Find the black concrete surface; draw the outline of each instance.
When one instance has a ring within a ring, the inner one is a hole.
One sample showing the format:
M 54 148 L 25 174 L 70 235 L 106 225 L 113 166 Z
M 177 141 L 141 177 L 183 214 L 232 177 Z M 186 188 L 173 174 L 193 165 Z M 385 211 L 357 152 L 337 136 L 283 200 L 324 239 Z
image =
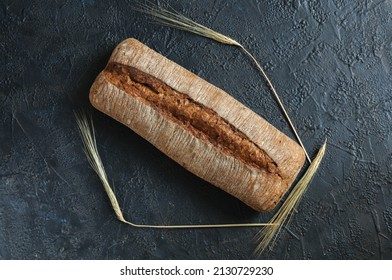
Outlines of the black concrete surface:
M 236 48 L 222 45 L 201 37 L 155 24 L 147 17 L 133 11 L 134 1 L 97 1 L 91 0 L 69 1 L 4 1 L 0 3 L 1 68 L 0 91 L 0 259 L 252 259 L 256 228 L 236 229 L 173 230 L 135 229 L 116 220 L 99 180 L 86 161 L 72 112 L 81 108 L 91 111 L 96 127 L 98 147 L 127 218 L 138 223 L 174 224 L 258 222 L 268 220 L 273 213 L 257 213 L 230 196 L 186 171 L 127 128 L 93 109 L 88 103 L 88 91 L 97 74 L 102 70 L 113 48 L 125 38 L 134 37 L 234 96 L 288 135 L 294 137 L 264 82 L 248 58 Z M 261 255 L 260 259 L 392 259 L 392 68 L 392 2 L 388 0 L 351 1 L 347 0 L 211 1 L 184 1 L 158 1 L 164 8 L 169 4 L 181 13 L 240 41 L 261 61 L 285 103 L 309 152 L 314 155 L 326 137 L 329 142 L 327 153 L 320 169 L 287 229 L 283 233 L 271 253 Z

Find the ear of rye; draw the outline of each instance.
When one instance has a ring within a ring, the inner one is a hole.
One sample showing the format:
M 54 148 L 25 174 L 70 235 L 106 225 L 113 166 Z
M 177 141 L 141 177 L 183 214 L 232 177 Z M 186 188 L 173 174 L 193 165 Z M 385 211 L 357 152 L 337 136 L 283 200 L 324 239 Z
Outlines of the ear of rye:
M 302 199 L 311 181 L 316 173 L 323 158 L 325 154 L 326 149 L 327 141 L 325 141 L 315 158 L 310 165 L 305 173 L 294 187 L 290 193 L 285 201 L 270 221 L 270 223 L 275 225 L 261 230 L 258 234 L 257 237 L 259 243 L 255 251 L 255 254 L 258 255 L 265 251 L 269 248 L 272 249 L 274 245 L 280 231 L 284 225 L 289 223 L 292 216 L 293 212 L 297 207 Z

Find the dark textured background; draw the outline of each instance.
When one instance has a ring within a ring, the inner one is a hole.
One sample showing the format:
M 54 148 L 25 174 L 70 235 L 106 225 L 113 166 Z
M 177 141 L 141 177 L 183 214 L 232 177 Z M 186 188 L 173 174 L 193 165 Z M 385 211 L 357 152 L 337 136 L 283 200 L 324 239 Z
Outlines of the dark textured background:
M 1 61 L 0 102 L 0 259 L 249 259 L 255 246 L 253 238 L 258 229 L 164 230 L 135 229 L 117 221 L 99 181 L 85 159 L 72 111 L 83 107 L 91 111 L 96 125 L 98 145 L 110 179 L 114 185 L 127 218 L 139 223 L 203 223 L 267 221 L 272 215 L 256 213 L 238 201 L 186 171 L 127 128 L 91 108 L 88 102 L 89 87 L 106 63 L 113 48 L 125 38 L 134 37 L 210 82 L 224 89 L 291 137 L 291 133 L 265 84 L 253 65 L 238 49 L 222 45 L 188 33 L 152 24 L 148 18 L 133 11 L 134 1 L 75 1 L 4 1 L 0 3 Z M 273 251 L 260 258 L 298 259 L 392 259 L 392 112 L 392 1 L 307 0 L 235 1 L 194 1 L 167 1 L 170 5 L 187 16 L 237 39 L 252 51 L 268 72 L 295 122 L 309 152 L 313 155 L 327 136 L 329 144 L 323 164 L 287 230 L 282 235 Z

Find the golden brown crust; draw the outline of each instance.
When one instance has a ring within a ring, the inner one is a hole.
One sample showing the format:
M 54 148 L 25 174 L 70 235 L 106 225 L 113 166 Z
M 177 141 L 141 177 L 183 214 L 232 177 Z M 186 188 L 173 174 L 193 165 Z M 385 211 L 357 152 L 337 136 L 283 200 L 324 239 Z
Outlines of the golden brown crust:
M 224 92 L 205 81 L 173 62 L 165 58 L 134 39 L 128 39 L 120 44 L 114 51 L 105 70 L 98 76 L 90 92 L 90 99 L 93 106 L 123 123 L 148 140 L 159 149 L 193 173 L 235 196 L 256 210 L 263 211 L 271 210 L 290 186 L 305 161 L 303 150 L 294 142 L 263 119 Z
M 276 165 L 266 152 L 261 149 L 255 144 L 243 133 L 236 129 L 212 110 L 201 104 L 196 102 L 188 96 L 173 89 L 160 80 L 133 67 L 117 63 L 109 63 L 104 71 L 105 78 L 114 85 L 125 92 L 153 107 L 169 119 L 184 127 L 200 139 L 209 142 L 223 152 L 236 158 L 253 167 L 279 176 L 279 170 Z

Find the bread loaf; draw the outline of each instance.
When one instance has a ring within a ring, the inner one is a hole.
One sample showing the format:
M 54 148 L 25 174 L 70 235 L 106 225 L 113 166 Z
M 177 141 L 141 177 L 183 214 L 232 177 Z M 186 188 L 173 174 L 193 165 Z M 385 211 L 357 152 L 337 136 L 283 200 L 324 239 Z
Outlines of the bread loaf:
M 188 170 L 214 185 L 231 194 L 258 211 L 270 211 L 288 189 L 303 165 L 305 156 L 301 147 L 262 118 L 226 93 L 175 63 L 171 61 L 134 39 L 127 39 L 116 47 L 105 69 L 99 74 L 91 88 L 89 98 L 94 107 L 129 127 L 171 158 Z

